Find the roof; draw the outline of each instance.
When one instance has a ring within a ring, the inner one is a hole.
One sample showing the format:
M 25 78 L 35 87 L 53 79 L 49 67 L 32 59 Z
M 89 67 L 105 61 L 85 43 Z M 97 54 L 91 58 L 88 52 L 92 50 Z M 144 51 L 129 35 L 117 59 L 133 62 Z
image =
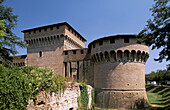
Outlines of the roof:
M 89 46 L 94 43 L 99 41 L 113 38 L 128 38 L 126 37 L 131 38 L 136 38 L 136 35 L 112 35 L 114 36 L 109 36 L 100 38 L 95 40 L 90 43 L 89 43 L 88 47 Z
M 44 26 L 33 28 L 25 30 L 20 31 L 23 32 L 23 33 L 35 30 L 46 28 L 56 26 L 66 25 L 73 30 L 85 41 L 87 41 L 84 37 L 75 30 L 71 25 L 66 22 L 61 22 L 63 23 L 58 23 Z

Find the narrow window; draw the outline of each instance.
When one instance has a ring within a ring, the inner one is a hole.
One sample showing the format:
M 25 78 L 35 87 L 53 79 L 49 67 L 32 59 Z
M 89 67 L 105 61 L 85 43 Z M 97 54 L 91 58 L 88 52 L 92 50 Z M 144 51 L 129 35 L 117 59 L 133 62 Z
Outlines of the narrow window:
M 103 45 L 103 44 L 102 40 L 100 43 L 99 41 L 99 46 Z
M 39 52 L 39 57 L 42 57 L 42 51 Z
M 30 30 L 29 33 L 30 34 L 31 34 Z
M 57 29 L 59 29 L 59 26 L 57 26 Z
M 46 27 L 44 30 L 45 31 L 47 31 Z
M 73 50 L 73 54 L 76 54 L 76 50 Z
M 67 62 L 64 62 L 65 68 L 65 77 L 67 77 Z
M 115 39 L 113 38 L 111 39 L 110 40 L 111 45 L 113 43 L 115 43 Z
M 81 54 L 84 54 L 84 52 L 85 51 L 81 50 Z
M 65 51 L 65 55 L 68 55 L 68 51 Z
M 36 30 L 34 30 L 34 33 L 36 33 Z
M 53 30 L 53 27 L 50 27 L 51 30 Z
M 39 32 L 41 32 L 41 29 L 39 29 Z
M 129 43 L 129 38 L 124 38 L 124 43 Z
M 93 44 L 93 48 L 95 48 L 95 44 Z

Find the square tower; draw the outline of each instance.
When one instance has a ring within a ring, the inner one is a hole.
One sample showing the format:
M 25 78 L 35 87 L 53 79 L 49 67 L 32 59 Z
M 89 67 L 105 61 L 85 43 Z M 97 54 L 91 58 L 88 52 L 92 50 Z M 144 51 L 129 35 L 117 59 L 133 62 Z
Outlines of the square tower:
M 28 44 L 27 51 L 28 66 L 41 67 L 49 67 L 57 71 L 57 74 L 64 76 L 64 65 L 63 60 L 64 62 L 64 56 L 63 51 L 66 50 L 77 49 L 81 49 L 85 47 L 85 43 L 86 39 L 82 36 L 72 27 L 66 22 L 62 22 L 64 23 L 60 23 L 34 28 L 21 31 L 24 33 L 24 39 L 27 43 Z

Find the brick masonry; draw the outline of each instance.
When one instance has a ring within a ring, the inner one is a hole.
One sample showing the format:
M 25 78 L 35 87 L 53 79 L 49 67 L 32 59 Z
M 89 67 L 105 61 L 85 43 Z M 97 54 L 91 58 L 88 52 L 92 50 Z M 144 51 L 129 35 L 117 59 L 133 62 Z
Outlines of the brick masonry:
M 27 54 L 27 66 L 48 67 L 53 68 L 56 72 L 56 74 L 59 74 L 64 77 L 72 77 L 76 80 L 82 81 L 86 81 L 87 83 L 95 88 L 96 98 L 96 104 L 104 107 L 121 108 L 130 108 L 131 105 L 132 109 L 137 101 L 144 99 L 144 105 L 147 105 L 147 98 L 145 88 L 145 64 L 149 56 L 149 50 L 148 46 L 143 43 L 137 43 L 135 35 L 117 35 L 105 37 L 95 40 L 88 45 L 88 48 L 85 48 L 85 44 L 86 39 L 82 36 L 73 28 L 67 23 L 58 23 L 60 24 L 55 24 L 36 28 L 24 30 L 24 40 L 28 43 Z M 123 104 L 126 102 L 128 104 Z

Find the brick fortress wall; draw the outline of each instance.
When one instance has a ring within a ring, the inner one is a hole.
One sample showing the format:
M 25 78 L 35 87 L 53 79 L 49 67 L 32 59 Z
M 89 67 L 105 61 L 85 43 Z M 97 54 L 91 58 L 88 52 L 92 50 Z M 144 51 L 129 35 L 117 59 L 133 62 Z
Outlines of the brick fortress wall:
M 65 77 L 72 77 L 76 80 L 83 81 L 87 81 L 87 83 L 95 88 L 96 102 L 97 105 L 102 107 L 121 108 L 135 108 L 137 102 L 144 102 L 144 105 L 147 105 L 147 98 L 145 88 L 145 63 L 149 56 L 149 48 L 144 44 L 138 44 L 134 35 L 117 35 L 113 36 L 105 37 L 95 40 L 88 45 L 88 48 L 83 48 L 85 47 L 84 43 L 86 40 L 74 29 L 67 23 L 61 23 L 40 27 L 22 31 L 24 34 L 25 41 L 28 43 L 27 54 L 27 66 L 50 67 L 57 71 L 57 73 Z

